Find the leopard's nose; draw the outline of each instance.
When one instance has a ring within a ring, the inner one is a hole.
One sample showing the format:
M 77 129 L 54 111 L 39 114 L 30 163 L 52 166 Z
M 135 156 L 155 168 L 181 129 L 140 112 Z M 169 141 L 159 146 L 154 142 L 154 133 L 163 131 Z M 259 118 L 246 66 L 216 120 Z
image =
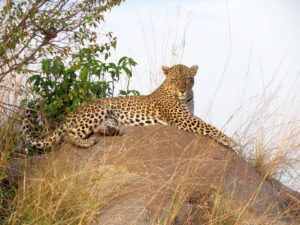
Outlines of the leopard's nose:
M 185 91 L 180 91 L 182 90 L 179 91 L 181 96 L 185 95 Z

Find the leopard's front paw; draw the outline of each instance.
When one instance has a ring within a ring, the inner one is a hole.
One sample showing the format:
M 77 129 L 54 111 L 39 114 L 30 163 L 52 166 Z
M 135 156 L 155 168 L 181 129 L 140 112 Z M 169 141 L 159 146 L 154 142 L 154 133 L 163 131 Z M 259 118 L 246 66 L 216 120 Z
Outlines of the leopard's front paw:
M 239 146 L 236 142 L 229 138 L 223 138 L 225 139 L 220 139 L 218 142 L 224 146 L 231 148 L 233 148 Z
M 99 140 L 95 138 L 90 138 L 86 140 L 87 147 L 90 147 L 98 143 Z
M 121 133 L 121 132 L 118 127 L 113 126 L 101 125 L 97 127 L 94 131 L 94 133 L 100 134 L 103 135 L 111 136 L 116 135 L 120 135 Z

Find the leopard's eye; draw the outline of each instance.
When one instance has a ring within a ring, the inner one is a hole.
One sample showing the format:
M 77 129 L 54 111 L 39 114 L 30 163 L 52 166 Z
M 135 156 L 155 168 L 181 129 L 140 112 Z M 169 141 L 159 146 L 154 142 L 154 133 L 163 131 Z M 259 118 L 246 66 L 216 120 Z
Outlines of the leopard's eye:
M 172 80 L 171 81 L 176 84 L 178 83 L 178 80 L 174 77 L 170 79 Z

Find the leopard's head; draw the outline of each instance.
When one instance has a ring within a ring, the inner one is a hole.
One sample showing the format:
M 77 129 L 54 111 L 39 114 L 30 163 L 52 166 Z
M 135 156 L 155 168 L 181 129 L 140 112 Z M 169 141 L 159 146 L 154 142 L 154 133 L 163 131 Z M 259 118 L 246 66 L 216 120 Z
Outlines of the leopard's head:
M 196 74 L 199 66 L 195 65 L 191 67 L 190 67 L 180 64 L 178 64 L 171 67 L 163 66 L 162 67 L 163 72 L 166 76 L 166 78 L 164 82 L 164 85 L 168 92 L 169 92 L 174 96 L 180 99 L 185 99 L 190 91 L 191 91 L 194 84 L 194 77 Z

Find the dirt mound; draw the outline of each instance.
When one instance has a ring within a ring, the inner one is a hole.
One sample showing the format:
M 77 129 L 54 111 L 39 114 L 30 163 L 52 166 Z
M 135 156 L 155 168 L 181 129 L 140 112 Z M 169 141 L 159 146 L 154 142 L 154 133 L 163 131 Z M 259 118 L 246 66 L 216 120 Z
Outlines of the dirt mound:
M 64 145 L 57 151 L 31 159 L 30 162 L 34 162 L 34 166 L 27 167 L 26 176 L 32 178 L 52 167 L 58 167 L 72 168 L 77 171 L 82 171 L 88 167 L 90 171 L 99 168 L 110 168 L 120 174 L 110 183 L 109 190 L 115 190 L 116 185 L 120 188 L 118 196 L 100 209 L 94 224 L 200 224 L 225 221 L 229 224 L 292 224 L 291 218 L 299 215 L 299 193 L 294 192 L 275 180 L 267 180 L 258 173 L 254 168 L 235 152 L 212 142 L 210 139 L 181 131 L 169 126 L 152 126 L 150 127 L 131 127 L 126 129 L 123 136 L 101 137 L 99 143 L 90 149 L 79 149 L 68 144 Z M 122 182 L 122 189 L 118 184 Z

